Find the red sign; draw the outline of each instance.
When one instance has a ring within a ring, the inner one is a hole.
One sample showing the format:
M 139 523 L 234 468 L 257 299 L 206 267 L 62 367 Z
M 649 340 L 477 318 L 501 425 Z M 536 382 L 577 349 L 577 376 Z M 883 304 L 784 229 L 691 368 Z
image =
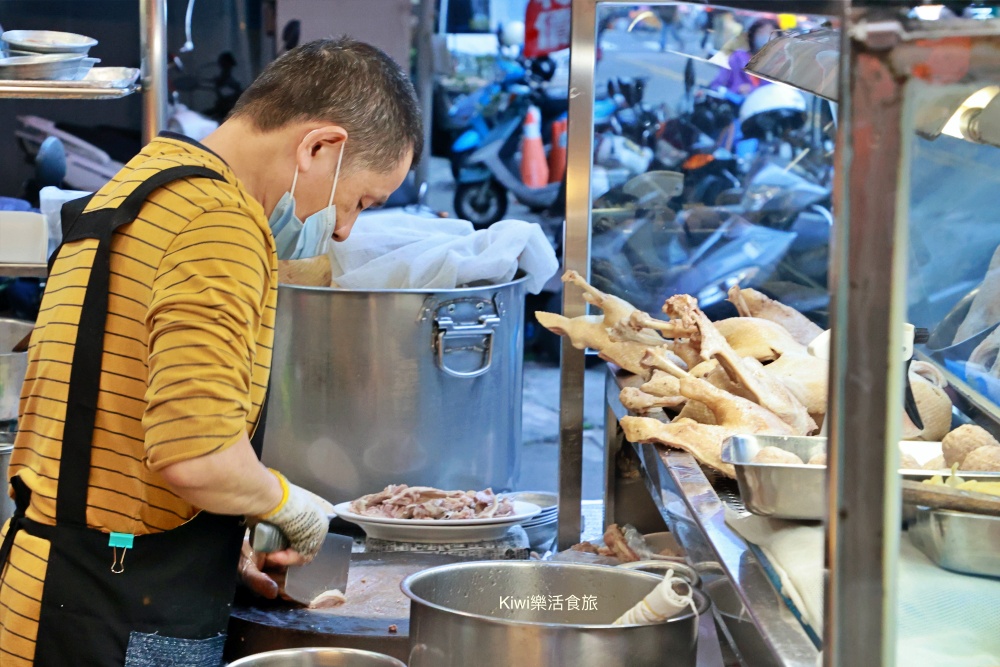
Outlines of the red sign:
M 529 0 L 526 12 L 525 25 L 525 41 L 523 55 L 529 58 L 541 56 L 570 47 L 571 17 L 571 0 Z

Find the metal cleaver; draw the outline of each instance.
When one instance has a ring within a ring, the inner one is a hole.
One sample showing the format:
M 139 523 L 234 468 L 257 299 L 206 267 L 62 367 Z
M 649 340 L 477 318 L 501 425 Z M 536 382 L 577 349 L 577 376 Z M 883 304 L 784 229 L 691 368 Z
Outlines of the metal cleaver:
M 353 538 L 335 533 L 328 533 L 322 548 L 315 558 L 306 565 L 288 568 L 284 588 L 284 594 L 291 599 L 304 605 L 308 605 L 321 594 L 327 591 L 336 589 L 346 594 L 353 542 Z M 253 528 L 251 543 L 253 550 L 260 553 L 271 553 L 288 548 L 288 541 L 278 528 L 272 524 L 261 522 Z

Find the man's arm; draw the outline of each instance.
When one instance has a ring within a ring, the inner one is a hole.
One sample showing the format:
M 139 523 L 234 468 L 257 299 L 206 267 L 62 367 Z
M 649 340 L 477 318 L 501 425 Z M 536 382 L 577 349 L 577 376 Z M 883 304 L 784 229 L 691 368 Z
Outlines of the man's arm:
M 243 515 L 275 524 L 285 535 L 294 550 L 309 559 L 317 552 L 328 529 L 329 504 L 264 467 L 256 458 L 247 436 L 247 421 L 255 406 L 254 369 L 263 365 L 267 356 L 256 340 L 263 321 L 272 270 L 272 258 L 262 229 L 242 211 L 214 210 L 195 218 L 171 241 L 157 269 L 147 320 L 149 339 L 147 406 L 143 419 L 147 467 L 161 475 L 174 492 L 198 508 L 215 513 Z
M 175 493 L 190 504 L 216 514 L 260 516 L 270 513 L 281 504 L 283 493 L 279 479 L 258 461 L 245 431 L 242 438 L 233 445 L 214 453 L 170 464 L 160 470 L 160 474 Z

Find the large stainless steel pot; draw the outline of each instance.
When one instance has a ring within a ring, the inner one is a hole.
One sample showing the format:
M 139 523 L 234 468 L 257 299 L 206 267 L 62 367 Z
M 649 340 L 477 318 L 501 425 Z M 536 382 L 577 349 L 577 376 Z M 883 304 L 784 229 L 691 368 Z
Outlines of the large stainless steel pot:
M 12 348 L 19 342 L 33 329 L 34 323 L 5 318 L 0 320 L 0 422 L 17 419 L 20 394 L 27 368 L 27 353 L 11 353 Z
M 389 656 L 377 653 L 352 649 L 334 648 L 301 648 L 273 651 L 251 656 L 229 663 L 229 667 L 406 667 L 403 663 Z
M 613 621 L 641 600 L 663 579 L 654 575 L 620 568 L 581 564 L 499 561 L 464 563 L 433 568 L 408 577 L 401 586 L 411 601 L 411 652 L 408 667 L 508 667 L 512 665 L 602 667 L 609 665 L 692 667 L 696 664 L 697 620 L 690 611 L 662 624 L 639 626 L 613 626 Z M 709 612 L 710 605 L 707 596 L 697 589 L 693 590 L 699 615 Z
M 364 291 L 280 285 L 264 460 L 297 482 L 335 502 L 350 500 L 397 482 L 450 488 L 508 490 L 514 485 L 521 442 L 524 298 L 524 280 L 499 285 L 439 291 L 411 290 Z
M 7 482 L 9 464 L 13 447 L 14 433 L 6 433 L 0 433 L 0 490 L 0 527 L 12 516 L 15 509 L 14 501 L 10 498 L 7 492 L 8 485 Z

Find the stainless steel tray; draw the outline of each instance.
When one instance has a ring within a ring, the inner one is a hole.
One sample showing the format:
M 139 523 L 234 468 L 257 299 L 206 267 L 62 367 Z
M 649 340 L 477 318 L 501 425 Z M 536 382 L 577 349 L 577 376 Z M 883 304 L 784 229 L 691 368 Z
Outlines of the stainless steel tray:
M 825 452 L 827 437 L 744 435 L 731 438 L 723 445 L 722 460 L 734 465 L 741 496 L 747 510 L 755 514 L 775 518 L 820 521 L 824 519 L 826 510 L 825 484 L 827 467 L 819 465 L 760 464 L 751 461 L 760 449 L 771 445 L 794 453 L 807 461 L 818 448 Z M 903 442 L 901 447 L 919 459 L 930 460 L 941 453 L 940 443 L 928 442 Z M 920 481 L 937 474 L 948 475 L 949 471 L 902 469 L 900 473 L 904 479 Z M 1000 473 L 984 473 L 960 473 L 962 478 L 989 481 L 1000 481 Z
M 0 86 L 15 86 L 19 88 L 62 89 L 79 89 L 88 90 L 97 88 L 102 89 L 127 89 L 135 83 L 139 75 L 139 70 L 134 68 L 118 67 L 93 67 L 84 78 L 77 80 L 8 80 L 0 79 Z
M 940 567 L 960 573 L 1000 578 L 1000 518 L 974 514 L 918 507 L 916 511 L 916 521 L 909 531 L 911 542 Z

